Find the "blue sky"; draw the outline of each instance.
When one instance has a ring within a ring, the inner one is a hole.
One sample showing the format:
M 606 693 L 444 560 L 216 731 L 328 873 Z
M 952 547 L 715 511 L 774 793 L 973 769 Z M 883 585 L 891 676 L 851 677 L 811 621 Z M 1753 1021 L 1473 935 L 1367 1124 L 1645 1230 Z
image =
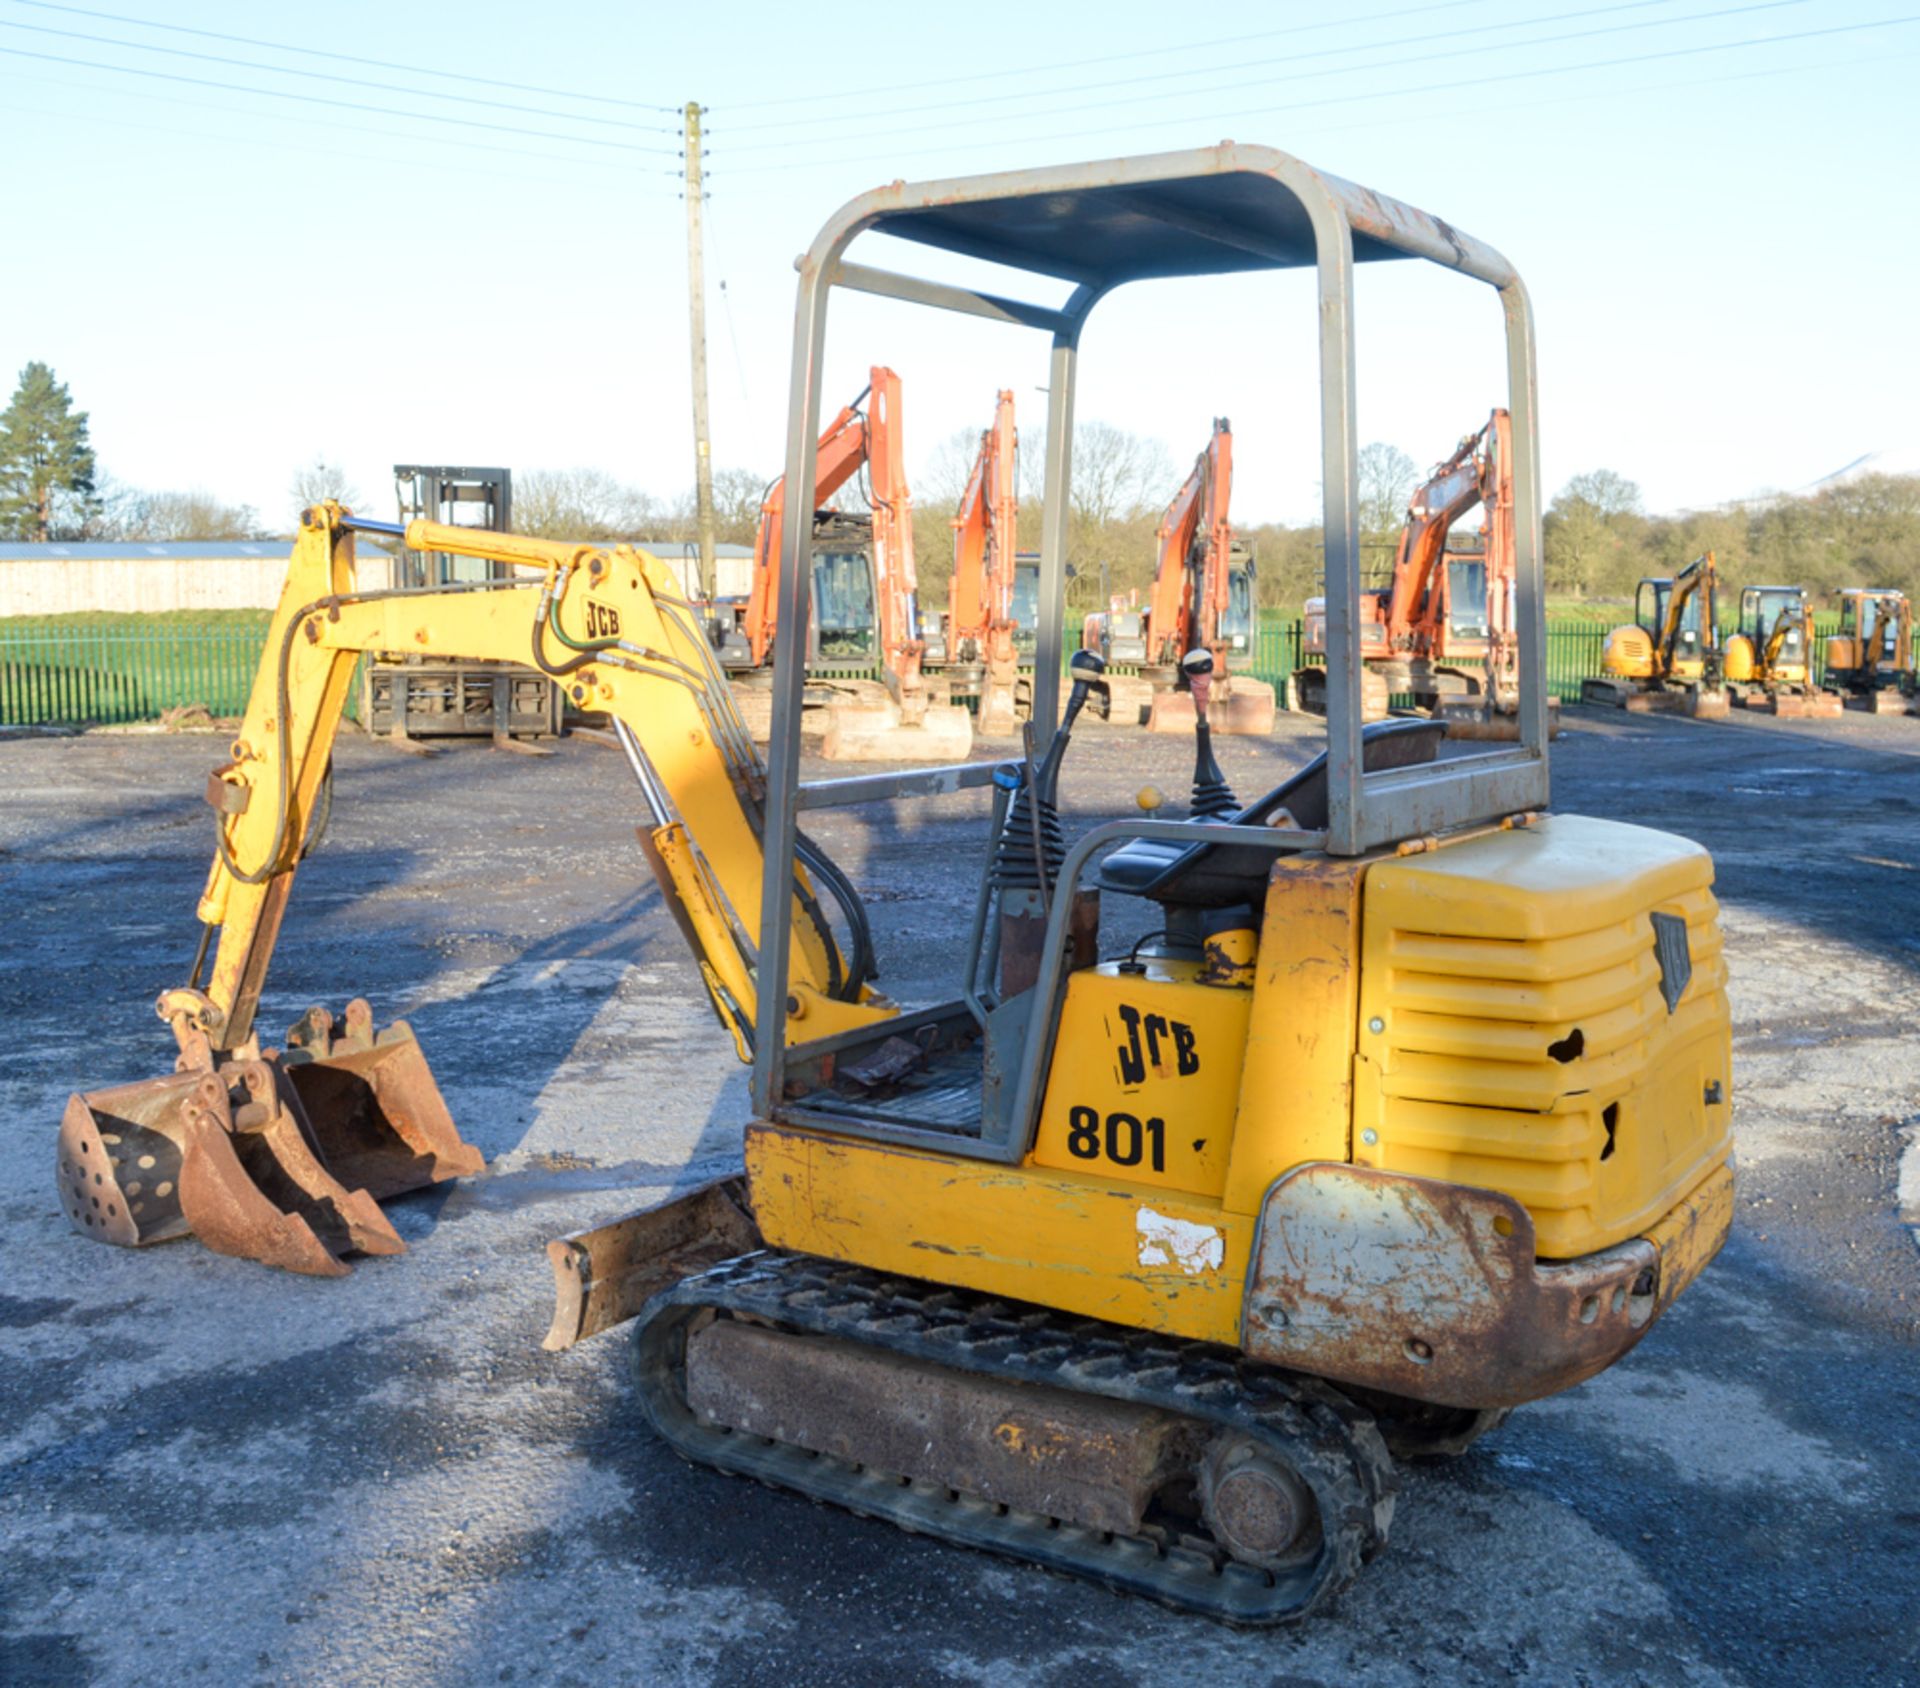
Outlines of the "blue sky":
M 139 486 L 204 488 L 285 520 L 292 471 L 318 454 L 343 464 L 382 511 L 396 460 L 600 468 L 669 496 L 692 479 L 678 105 L 708 107 L 710 344 L 715 461 L 774 473 L 781 458 L 795 257 L 838 203 L 877 183 L 1237 140 L 1270 144 L 1444 216 L 1506 252 L 1529 282 L 1539 323 L 1546 482 L 1605 465 L 1639 481 L 1656 510 L 1803 484 L 1869 451 L 1909 452 L 1920 439 L 1920 220 L 1912 212 L 1920 152 L 1920 0 L 1424 0 L 1214 5 L 1194 14 L 1146 3 L 815 10 L 786 5 L 242 4 L 237 0 L 99 0 L 87 7 L 0 0 L 0 121 L 6 132 L 10 253 L 0 276 L 0 372 L 49 361 L 89 412 L 103 467 Z M 1218 413 L 1234 420 L 1239 517 L 1312 520 L 1318 501 L 1313 311 L 1304 275 L 1140 286 L 1103 305 L 1086 339 L 1080 414 L 1159 438 L 1184 465 Z M 1485 291 L 1423 265 L 1363 270 L 1358 301 L 1362 439 L 1389 439 L 1425 465 L 1503 399 L 1497 311 Z M 986 426 L 997 387 L 1016 389 L 1024 440 L 1043 437 L 1046 367 L 1041 337 L 857 299 L 835 312 L 828 396 L 850 397 L 875 361 L 903 374 L 911 461 L 928 460 L 956 429 Z

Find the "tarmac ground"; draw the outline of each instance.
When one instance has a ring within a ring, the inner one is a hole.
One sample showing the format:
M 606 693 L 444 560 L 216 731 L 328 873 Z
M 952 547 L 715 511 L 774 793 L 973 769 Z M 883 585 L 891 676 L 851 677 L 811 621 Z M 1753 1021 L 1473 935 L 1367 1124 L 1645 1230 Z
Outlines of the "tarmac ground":
M 737 1161 L 747 1087 L 633 842 L 638 806 L 620 755 L 580 738 L 537 761 L 466 746 L 415 760 L 358 737 L 342 741 L 331 833 L 300 872 L 261 1017 L 274 1035 L 309 1004 L 359 996 L 411 1023 L 486 1174 L 389 1204 L 411 1251 L 328 1281 L 295 1277 L 182 1243 L 140 1252 L 95 1246 L 71 1232 L 53 1191 L 53 1137 L 68 1093 L 166 1071 L 173 1051 L 151 1001 L 187 974 L 212 831 L 200 794 L 218 739 L 133 733 L 0 738 L 0 1238 L 0 1683 L 955 1683 L 1062 1688 L 1165 1680 L 1281 1684 L 1892 1684 L 1920 1680 L 1920 978 L 1920 718 L 1700 722 L 1573 709 L 1554 751 L 1555 806 L 1683 832 L 1713 850 L 1731 958 L 1739 1180 L 1736 1232 L 1720 1258 L 1621 1366 L 1514 1419 L 1460 1460 L 1407 1473 L 1390 1546 L 1328 1615 L 1284 1631 L 1238 1632 L 941 1544 L 682 1463 L 637 1422 L 617 1336 L 546 1355 L 547 1239 L 660 1199 Z M 953 975 L 986 836 L 985 797 L 824 812 L 810 828 L 851 873 L 872 910 L 887 990 L 926 1001 Z M 1185 793 L 1187 743 L 1090 724 L 1077 738 L 1063 786 L 1068 830 L 1130 809 L 1139 784 Z M 1312 728 L 1284 716 L 1272 739 L 1222 741 L 1221 762 L 1247 797 L 1311 755 Z

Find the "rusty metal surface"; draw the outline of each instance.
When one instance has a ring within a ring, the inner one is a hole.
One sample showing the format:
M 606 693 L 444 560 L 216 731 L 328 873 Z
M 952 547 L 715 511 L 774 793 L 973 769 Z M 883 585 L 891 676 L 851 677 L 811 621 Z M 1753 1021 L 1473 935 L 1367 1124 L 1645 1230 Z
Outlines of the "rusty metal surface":
M 175 1074 L 69 1098 L 56 1148 L 58 1187 L 69 1218 L 81 1234 L 132 1248 L 192 1235 L 213 1251 L 309 1275 L 345 1276 L 347 1254 L 395 1255 L 406 1248 L 376 1199 L 482 1169 L 481 1155 L 459 1138 L 417 1044 L 403 1024 L 375 1036 L 367 1004 L 358 1000 L 348 1009 L 346 1033 L 334 1040 L 331 1016 L 316 1008 L 295 1029 L 296 1057 L 263 1056 L 251 1045 L 216 1057 L 199 1027 L 177 1018 L 182 1054 Z
M 1048 914 L 1041 911 L 1036 897 L 1030 907 L 1004 909 L 999 917 L 999 993 L 1005 1002 L 1031 989 L 1041 974 L 1049 924 Z M 1068 971 L 1089 967 L 1097 960 L 1100 904 L 1100 892 L 1092 890 L 1075 893 L 1066 932 Z
M 1156 1492 L 1190 1462 L 1201 1427 L 1161 1409 L 1039 1385 L 1003 1382 L 831 1337 L 801 1335 L 725 1318 L 693 1331 L 686 1343 L 687 1402 L 700 1421 L 770 1438 L 782 1443 L 1099 1531 L 1136 1533 Z
M 744 1177 L 732 1177 L 708 1183 L 663 1204 L 548 1242 L 547 1249 L 555 1280 L 555 1311 L 543 1347 L 561 1351 L 633 1317 L 652 1296 L 695 1271 L 763 1246 L 750 1209 Z
M 1512 1406 L 1570 1388 L 1616 1360 L 1640 1340 L 1663 1306 L 1660 1248 L 1642 1237 L 1569 1263 L 1537 1260 L 1533 1222 L 1520 1202 L 1499 1193 L 1333 1163 L 1301 1166 L 1276 1182 L 1266 1201 L 1247 1288 L 1243 1344 L 1252 1357 L 1421 1401 L 1472 1408 Z M 1716 1206 L 1707 1221 L 1720 1228 L 1703 1251 L 1708 1258 L 1726 1229 L 1727 1214 Z
M 312 1008 L 290 1032 L 286 1070 L 325 1164 L 343 1183 L 367 1190 L 376 1201 L 484 1170 L 481 1153 L 462 1140 L 416 1039 L 405 1022 L 396 1022 L 375 1036 L 369 1004 L 357 998 L 347 1005 L 343 1030 L 336 1033 L 330 1012 Z

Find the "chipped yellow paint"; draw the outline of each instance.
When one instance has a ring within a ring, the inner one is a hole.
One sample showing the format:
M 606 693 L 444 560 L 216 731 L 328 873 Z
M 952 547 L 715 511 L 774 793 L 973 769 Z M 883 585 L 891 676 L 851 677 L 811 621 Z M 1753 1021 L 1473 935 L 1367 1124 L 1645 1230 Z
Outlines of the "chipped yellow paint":
M 990 1167 L 933 1153 L 760 1124 L 747 1132 L 746 1159 L 756 1219 L 768 1244 L 1027 1301 L 1166 1334 L 1238 1346 L 1242 1293 L 1254 1229 L 1251 1217 L 1224 1213 L 1216 1201 L 1162 1190 L 1132 1192 L 1096 1175 L 1066 1170 Z M 1142 1262 L 1137 1216 L 1143 1195 L 1160 1214 L 1220 1231 L 1223 1257 L 1219 1269 L 1196 1272 Z

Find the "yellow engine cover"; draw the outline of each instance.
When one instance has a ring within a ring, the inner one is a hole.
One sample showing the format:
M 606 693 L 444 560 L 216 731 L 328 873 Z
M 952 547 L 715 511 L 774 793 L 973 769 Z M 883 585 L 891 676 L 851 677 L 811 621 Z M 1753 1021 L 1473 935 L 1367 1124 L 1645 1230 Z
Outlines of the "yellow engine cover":
M 1851 670 L 1859 666 L 1856 643 L 1852 638 L 1841 636 L 1830 636 L 1825 643 L 1825 665 L 1830 672 L 1836 670 Z
M 1653 640 L 1639 625 L 1629 624 L 1612 629 L 1607 635 L 1603 646 L 1602 669 L 1604 674 L 1618 678 L 1645 679 L 1653 676 Z
M 1730 1153 L 1730 1023 L 1711 863 L 1704 849 L 1672 835 L 1590 817 L 1552 816 L 1538 824 L 1375 865 L 1365 877 L 1360 1018 L 1354 1082 L 1354 1162 L 1509 1194 L 1530 1211 L 1543 1257 L 1576 1258 L 1645 1231 Z
M 1756 660 L 1753 642 L 1745 635 L 1735 634 L 1727 642 L 1723 655 L 1723 669 L 1726 680 L 1741 683 L 1749 683 L 1754 680 L 1756 671 Z

